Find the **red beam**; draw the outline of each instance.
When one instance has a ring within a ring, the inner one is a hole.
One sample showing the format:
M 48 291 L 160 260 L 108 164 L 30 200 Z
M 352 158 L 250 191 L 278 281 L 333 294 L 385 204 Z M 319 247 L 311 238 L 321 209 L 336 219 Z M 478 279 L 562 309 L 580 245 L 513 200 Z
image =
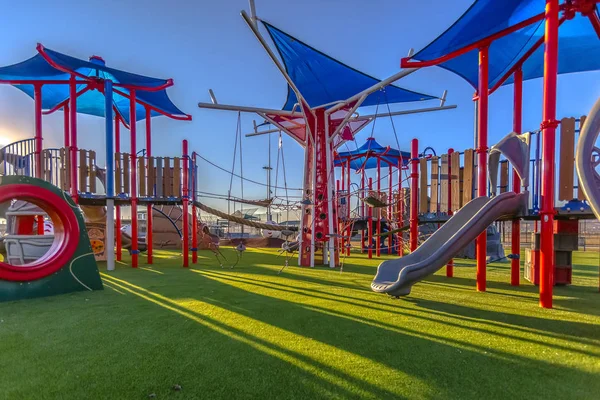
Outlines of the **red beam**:
M 510 27 L 504 29 L 458 50 L 452 52 L 436 59 L 427 61 L 411 61 L 410 57 L 401 58 L 401 68 L 420 68 L 438 65 L 445 62 L 479 48 L 489 46 L 494 41 L 530 25 L 543 20 L 545 15 L 544 13 L 541 13 L 532 17 Z
M 23 79 L 9 80 L 0 80 L 0 84 L 21 85 L 34 85 L 39 84 L 43 85 L 56 84 L 69 84 L 71 80 L 27 80 Z M 76 81 L 77 84 L 83 84 L 88 83 L 88 81 Z
M 78 72 L 69 68 L 63 66 L 57 63 L 47 54 L 44 46 L 40 43 L 37 43 L 36 49 L 39 53 L 49 65 L 56 69 L 60 71 L 71 75 L 75 75 L 89 82 L 98 80 L 98 78 L 85 75 Z M 138 90 L 150 92 L 154 92 L 163 90 L 173 85 L 173 79 L 167 79 L 164 84 L 155 87 L 132 85 L 115 83 L 115 86 L 126 88 L 126 89 L 135 91 Z
M 85 81 L 89 81 L 93 79 L 76 71 L 71 70 L 56 63 L 46 52 L 44 47 L 41 43 L 37 43 L 36 49 L 38 52 L 50 66 L 60 71 L 68 74 L 72 76 L 76 76 L 85 80 Z
M 188 121 L 192 120 L 192 116 L 188 115 L 180 116 L 167 113 L 151 105 L 150 104 L 139 99 L 135 99 L 136 102 L 143 106 L 159 113 L 160 114 L 168 117 L 175 120 L 181 120 Z M 115 89 L 114 92 L 130 100 L 131 102 L 131 96 L 119 90 Z
M 69 103 L 70 99 L 70 97 L 59 103 L 49 110 L 44 111 L 43 113 L 44 115 L 48 115 L 53 113 L 65 107 Z M 76 93 L 76 97 L 79 97 L 91 89 L 88 85 L 84 88 Z
M 588 16 L 593 27 L 599 38 L 600 38 L 600 20 L 598 16 L 595 12 L 594 12 L 589 15 Z
M 536 42 L 519 60 L 519 61 L 510 68 L 503 76 L 490 90 L 489 94 L 493 93 L 506 82 L 507 79 L 511 76 L 516 73 L 516 71 L 521 69 L 524 62 L 537 50 L 541 47 L 545 40 L 545 36 L 541 36 Z M 567 20 L 566 16 L 562 16 L 559 22 L 559 26 L 565 21 Z
M 119 84 L 115 83 L 114 86 L 121 87 L 130 90 L 150 92 L 156 92 L 167 89 L 169 87 L 173 86 L 174 83 L 172 79 L 167 79 L 164 84 L 155 87 L 124 84 Z

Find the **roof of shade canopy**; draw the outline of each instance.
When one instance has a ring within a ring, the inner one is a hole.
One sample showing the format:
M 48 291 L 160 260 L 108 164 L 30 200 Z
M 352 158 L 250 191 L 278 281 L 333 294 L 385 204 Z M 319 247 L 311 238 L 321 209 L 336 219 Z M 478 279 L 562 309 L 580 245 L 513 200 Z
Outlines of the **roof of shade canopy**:
M 168 96 L 165 88 L 172 85 L 172 81 L 143 76 L 107 67 L 101 57 L 91 57 L 89 61 L 81 60 L 43 47 L 38 44 L 38 54 L 20 63 L 0 68 L 0 80 L 11 81 L 31 81 L 68 80 L 72 72 L 78 76 L 77 92 L 83 90 L 87 84 L 81 80 L 103 80 L 110 79 L 117 86 L 114 90 L 118 90 L 129 96 L 130 90 L 120 85 L 136 88 L 136 99 L 152 106 L 151 117 L 165 115 L 179 119 L 187 119 L 191 118 L 174 105 Z M 104 117 L 105 113 L 105 101 L 103 93 L 96 90 L 89 90 L 77 97 L 77 112 L 86 114 Z M 50 110 L 69 98 L 69 84 L 47 84 L 42 87 L 42 108 Z M 128 124 L 130 120 L 129 109 L 130 101 L 127 97 L 113 92 L 114 106 Z M 14 86 L 33 98 L 34 94 L 33 84 L 14 84 Z M 136 119 L 140 120 L 146 118 L 146 107 L 142 104 L 136 103 Z
M 372 169 L 377 167 L 377 159 L 380 158 L 384 164 L 381 166 L 386 166 L 391 165 L 395 167 L 398 165 L 398 161 L 401 156 L 402 164 L 407 165 L 410 158 L 410 153 L 397 150 L 389 147 L 385 147 L 378 143 L 373 137 L 369 137 L 364 144 L 355 150 L 338 153 L 334 162 L 334 166 L 341 166 L 349 158 L 351 159 L 350 164 L 350 168 L 354 170 L 367 169 Z
M 464 48 L 508 28 L 518 24 L 544 12 L 546 0 L 477 0 L 471 6 L 456 22 L 436 39 L 416 54 L 410 59 L 422 61 L 431 61 Z M 600 69 L 600 41 L 588 17 L 576 13 L 575 18 L 564 20 L 559 29 L 559 59 L 558 70 L 561 74 L 596 70 Z M 489 48 L 489 78 L 490 88 L 494 87 L 544 35 L 545 19 L 541 20 L 498 39 L 492 42 Z M 478 84 L 478 50 L 475 49 L 438 65 L 461 76 L 476 88 Z M 523 76 L 525 80 L 542 77 L 544 70 L 544 46 L 542 45 L 522 64 Z M 599 9 L 596 4 L 594 13 L 600 15 Z M 513 83 L 511 77 L 504 84 Z M 559 2 L 564 6 L 565 0 Z
M 276 47 L 288 74 L 308 104 L 312 108 L 339 101 L 343 101 L 381 81 L 344 64 L 323 53 L 269 24 L 262 21 Z M 362 104 L 362 106 L 391 103 L 410 102 L 435 99 L 438 97 L 416 92 L 393 85 L 389 85 L 383 89 L 375 92 L 368 96 Z M 291 110 L 298 101 L 294 92 L 288 85 L 288 94 L 283 110 Z

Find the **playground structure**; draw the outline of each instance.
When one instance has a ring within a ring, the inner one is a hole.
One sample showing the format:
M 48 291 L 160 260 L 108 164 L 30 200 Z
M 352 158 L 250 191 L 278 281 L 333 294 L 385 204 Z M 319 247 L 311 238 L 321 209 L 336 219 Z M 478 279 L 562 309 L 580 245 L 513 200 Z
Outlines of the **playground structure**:
M 412 285 L 447 264 L 447 276 L 452 276 L 452 258 L 471 241 L 477 239 L 477 289 L 485 291 L 487 227 L 499 218 L 513 220 L 511 284 L 519 284 L 519 218 L 540 219 L 540 239 L 528 255 L 525 276 L 540 284 L 541 306 L 551 307 L 553 284 L 570 282 L 569 260 L 556 264 L 554 260 L 573 250 L 573 244 L 555 248 L 555 234 L 569 242 L 577 233 L 571 220 L 599 215 L 598 171 L 600 152 L 594 144 L 598 135 L 598 106 L 590 114 L 590 118 L 568 119 L 561 121 L 561 157 L 558 198 L 554 194 L 554 164 L 557 41 L 558 15 L 562 10 L 565 20 L 589 19 L 596 28 L 598 16 L 585 11 L 586 1 L 560 4 L 549 0 L 547 10 L 501 32 L 493 32 L 478 42 L 464 43 L 464 49 L 428 59 L 421 52 L 412 57 L 425 61 L 403 60 L 403 65 L 412 67 L 380 81 L 344 65 L 261 20 L 279 54 L 281 61 L 261 35 L 257 15 L 242 13 L 243 18 L 288 83 L 288 97 L 282 110 L 222 105 L 210 90 L 212 103 L 198 103 L 201 108 L 254 112 L 276 129 L 254 131 L 253 136 L 284 131 L 306 149 L 300 233 L 297 247 L 300 266 L 340 265 L 340 253 L 349 254 L 351 237 L 358 221 L 351 216 L 352 194 L 357 195 L 358 218 L 368 226 L 361 229 L 361 251 L 366 248 L 380 256 L 384 237 L 388 242 L 386 251 L 403 256 L 403 230 L 410 230 L 409 256 L 382 263 L 371 288 L 394 296 L 408 294 Z M 71 200 L 87 214 L 92 240 L 102 241 L 109 271 L 114 269 L 114 259 L 120 260 L 123 243 L 121 233 L 121 207 L 131 207 L 131 241 L 132 267 L 139 266 L 138 206 L 147 206 L 147 263 L 152 264 L 153 247 L 163 242 L 154 238 L 157 207 L 176 207 L 181 212 L 175 221 L 167 215 L 181 239 L 182 266 L 189 267 L 189 252 L 195 264 L 200 243 L 209 247 L 217 245 L 199 222 L 198 210 L 268 231 L 290 231 L 289 227 L 252 221 L 208 207 L 197 200 L 197 153 L 190 153 L 185 139 L 179 157 L 156 157 L 151 150 L 151 116 L 162 115 L 181 120 L 191 120 L 171 103 L 165 91 L 174 82 L 135 75 L 108 68 L 99 56 L 83 61 L 38 46 L 38 55 L 22 63 L 0 69 L 0 83 L 12 84 L 35 99 L 35 137 L 8 146 L 1 152 L 3 176 L 34 176 L 70 193 Z M 410 156 L 368 140 L 366 147 L 352 151 L 347 147 L 359 131 L 377 118 L 454 108 L 445 104 L 446 93 L 439 98 L 404 89 L 390 84 L 424 66 L 439 64 L 468 53 L 479 52 L 480 62 L 477 81 L 478 123 L 476 149 L 444 154 L 419 154 L 418 142 L 413 140 Z M 544 120 L 541 131 L 521 135 L 522 81 L 536 76 L 524 67 L 527 59 L 546 41 Z M 509 73 L 494 78 L 490 89 L 488 62 L 494 39 L 547 19 L 546 33 L 516 64 L 505 67 Z M 515 115 L 514 132 L 487 151 L 487 96 L 514 74 L 515 87 Z M 106 118 L 106 169 L 97 168 L 95 151 L 77 148 L 77 116 L 78 111 Z M 65 117 L 64 148 L 42 149 L 42 114 L 63 110 Z M 430 100 L 440 100 L 441 106 L 361 116 L 357 111 L 360 106 Z M 419 223 L 445 224 L 417 249 Z M 145 119 L 146 147 L 140 156 L 136 144 L 136 121 Z M 120 152 L 121 126 L 130 128 L 131 153 Z M 35 210 L 26 216 L 40 228 L 48 217 L 54 222 L 55 216 Z M 350 170 L 363 174 L 360 189 L 352 193 Z M 18 262 L 28 265 L 24 247 L 33 238 L 21 238 Z M 364 170 L 377 167 L 376 187 L 366 182 Z M 381 189 L 381 164 L 388 168 L 388 190 Z M 331 70 L 346 83 L 342 90 L 332 83 Z M 98 173 L 107 177 L 104 192 L 97 186 Z M 342 167 L 338 188 L 334 188 L 336 164 Z M 530 161 L 530 142 L 536 142 L 536 157 Z M 62 251 L 53 245 L 42 260 Z M 316 61 L 330 70 L 313 69 L 309 61 Z M 44 211 L 47 205 L 41 200 L 33 203 Z M 576 162 L 579 180 L 576 186 L 573 180 Z M 61 234 L 55 223 L 54 243 Z M 576 131 L 581 135 L 574 155 Z M 568 201 L 564 207 L 555 207 L 556 201 Z M 410 178 L 410 191 L 401 184 Z M 411 164 L 408 179 L 401 176 Z M 46 84 L 57 90 L 44 92 Z M 14 247 L 13 237 L 6 242 Z M 90 242 L 85 236 L 78 242 Z
M 356 110 L 362 106 L 381 104 L 436 100 L 440 101 L 440 106 L 409 110 L 389 112 L 386 116 L 392 116 L 451 109 L 456 107 L 445 105 L 446 93 L 439 97 L 414 92 L 391 84 L 415 70 L 404 70 L 384 80 L 379 80 L 345 65 L 266 22 L 257 18 L 254 3 L 250 0 L 251 15 L 241 11 L 243 19 L 288 84 L 288 94 L 283 110 L 221 104 L 217 102 L 215 94 L 210 90 L 211 103 L 198 103 L 199 108 L 255 113 L 267 123 L 272 124 L 276 129 L 258 130 L 263 124 L 255 125 L 255 131 L 252 136 L 282 132 L 286 133 L 305 149 L 304 173 L 298 263 L 302 266 L 329 265 L 332 269 L 340 264 L 338 240 L 340 236 L 334 182 L 334 151 L 354 139 L 355 135 L 372 121 L 382 115 L 359 115 Z M 259 28 L 260 21 L 275 45 L 275 52 L 267 43 Z M 281 60 L 275 54 L 276 50 Z
M 456 23 L 421 51 L 402 60 L 401 67 L 416 69 L 436 65 L 441 65 L 465 78 L 478 90 L 475 97 L 477 108 L 477 198 L 465 206 L 473 208 L 473 218 L 467 222 L 459 220 L 468 213 L 462 210 L 449 221 L 463 232 L 481 231 L 471 222 L 491 207 L 486 205 L 488 162 L 488 95 L 504 84 L 514 81 L 514 118 L 513 129 L 515 137 L 522 132 L 522 82 L 526 79 L 544 77 L 543 113 L 540 134 L 542 143 L 539 216 L 540 220 L 539 270 L 540 306 L 551 309 L 555 266 L 555 233 L 572 233 L 574 224 L 555 224 L 555 150 L 557 121 L 556 116 L 557 74 L 562 73 L 598 70 L 598 57 L 588 57 L 583 63 L 581 54 L 597 54 L 600 32 L 600 20 L 595 0 L 570 1 L 546 0 L 544 11 L 540 0 L 538 7 L 521 8 L 520 0 L 500 5 L 491 1 L 481 1 L 466 11 Z M 412 259 L 381 264 L 372 286 L 374 290 L 399 295 L 408 293 L 413 283 L 440 267 L 439 259 L 428 260 L 424 251 L 412 253 Z M 588 198 L 598 198 L 597 179 L 598 151 L 594 144 L 598 132 L 590 133 L 584 122 L 584 139 L 580 141 L 576 158 L 581 185 Z M 518 285 L 520 232 L 519 220 L 521 205 L 491 212 L 497 217 L 513 215 L 512 267 L 511 285 Z M 477 239 L 477 291 L 486 291 L 486 234 L 480 234 Z M 519 197 L 522 178 L 516 167 L 513 173 L 512 195 L 503 193 L 497 197 L 513 198 Z M 434 234 L 430 239 L 460 247 L 457 236 L 444 236 L 441 229 L 437 239 Z M 444 254 L 435 253 L 438 257 L 449 258 L 455 249 Z M 411 221 L 417 217 L 416 206 L 412 204 Z M 573 176 L 575 171 L 565 169 L 563 174 Z M 562 63 L 559 70 L 559 41 Z M 568 193 L 568 185 L 558 193 Z M 492 197 L 489 201 L 490 205 L 496 200 Z M 474 202 L 482 202 L 479 208 Z M 597 117 L 590 114 L 592 121 Z M 503 7 L 500 13 L 496 7 Z
M 340 167 L 340 178 L 337 182 L 337 198 L 338 216 L 341 236 L 339 245 L 344 251 L 346 255 L 350 254 L 351 244 L 350 240 L 359 221 L 366 222 L 366 231 L 364 223 L 360 224 L 361 252 L 366 248 L 370 259 L 373 255 L 373 245 L 378 258 L 383 250 L 387 255 L 403 251 L 403 239 L 400 231 L 395 234 L 389 232 L 393 228 L 404 227 L 404 216 L 405 194 L 402 190 L 403 172 L 407 166 L 410 155 L 393 148 L 380 146 L 372 135 L 365 143 L 354 151 L 341 152 L 334 154 L 334 165 Z M 360 185 L 354 193 L 358 195 L 357 207 L 352 215 L 353 194 L 351 175 L 352 170 L 360 175 Z M 382 166 L 387 173 L 388 182 L 386 191 L 382 191 Z M 370 169 L 376 169 L 375 186 L 371 177 L 367 178 L 366 171 Z M 387 247 L 382 249 L 382 242 L 387 239 Z M 382 236 L 383 232 L 387 232 L 388 236 Z M 397 184 L 393 184 L 397 177 Z
M 180 120 L 191 120 L 171 103 L 165 91 L 174 82 L 136 75 L 106 67 L 103 60 L 96 56 L 84 61 L 38 46 L 38 54 L 22 63 L 0 68 L 0 83 L 13 85 L 33 98 L 35 105 L 35 137 L 10 144 L 0 150 L 0 160 L 3 183 L 22 178 L 27 190 L 8 193 L 2 201 L 23 200 L 28 213 L 17 217 L 16 234 L 6 238 L 4 245 L 8 245 L 8 258 L 21 266 L 0 263 L 0 271 L 10 287 L 12 280 L 39 279 L 66 266 L 76 246 L 95 247 L 90 255 L 106 260 L 108 270 L 113 270 L 115 259 L 120 260 L 123 246 L 129 244 L 133 268 L 138 267 L 139 247 L 137 211 L 139 205 L 148 205 L 146 261 L 152 265 L 153 236 L 152 217 L 155 206 L 181 206 L 181 235 L 183 266 L 188 267 L 190 251 L 193 263 L 197 262 L 198 242 L 207 247 L 215 247 L 214 239 L 198 221 L 197 208 L 218 212 L 196 201 L 196 167 L 194 155 L 189 156 L 186 139 L 182 143 L 182 155 L 178 157 L 155 157 L 151 151 L 151 117 L 161 115 Z M 106 169 L 96 166 L 96 151 L 78 148 L 77 117 L 78 112 L 104 117 L 106 121 Z M 69 231 L 70 251 L 56 244 L 64 239 L 62 220 L 69 215 L 66 211 L 49 213 L 47 209 L 56 210 L 42 197 L 22 194 L 42 192 L 49 185 L 60 193 L 70 193 L 68 201 L 78 206 L 73 212 L 82 223 L 84 212 L 89 226 L 82 225 L 78 236 Z M 42 148 L 42 115 L 64 110 L 64 148 Z M 62 291 L 58 289 L 46 290 L 37 284 L 25 286 L 3 300 L 66 292 L 76 288 L 68 283 Z M 139 157 L 136 144 L 136 123 L 137 119 L 146 119 L 146 147 Z M 127 236 L 121 233 L 121 209 L 124 205 L 131 208 L 131 237 L 127 244 Z M 129 128 L 131 140 L 130 153 L 120 152 L 120 132 L 122 126 Z M 42 228 L 49 223 L 55 231 L 45 236 Z M 258 228 L 279 229 L 275 226 L 256 223 Z M 101 288 L 101 284 L 80 285 L 89 288 Z M 35 236 L 31 231 L 36 223 L 39 230 Z M 40 273 L 28 274 L 23 272 L 40 269 Z M 189 202 L 193 202 L 190 221 Z M 52 90 L 44 91 L 45 86 L 50 86 Z

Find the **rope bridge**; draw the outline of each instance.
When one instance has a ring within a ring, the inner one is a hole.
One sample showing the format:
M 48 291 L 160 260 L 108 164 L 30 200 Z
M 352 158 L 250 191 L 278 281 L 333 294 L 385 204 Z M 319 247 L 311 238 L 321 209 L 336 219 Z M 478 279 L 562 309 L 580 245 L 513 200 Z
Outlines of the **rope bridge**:
M 221 218 L 244 225 L 256 228 L 261 229 L 276 231 L 297 231 L 297 227 L 269 224 L 253 221 L 247 220 L 242 217 L 239 217 L 222 212 L 197 201 L 194 201 L 194 205 L 200 209 L 210 214 L 215 215 Z

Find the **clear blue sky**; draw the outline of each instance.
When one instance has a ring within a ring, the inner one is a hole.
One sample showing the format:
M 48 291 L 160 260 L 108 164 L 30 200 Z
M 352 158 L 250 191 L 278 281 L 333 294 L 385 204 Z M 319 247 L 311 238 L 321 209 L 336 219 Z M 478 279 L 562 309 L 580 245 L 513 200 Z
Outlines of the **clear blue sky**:
M 67 0 L 44 1 L 36 0 L 16 2 L 9 0 L 0 0 L 5 13 L 0 32 L 0 66 L 15 63 L 35 55 L 35 43 L 40 42 L 52 49 L 82 58 L 96 54 L 102 56 L 110 66 L 142 74 L 176 80 L 168 94 L 180 108 L 193 116 L 193 122 L 172 121 L 162 117 L 153 119 L 153 147 L 155 155 L 174 156 L 181 153 L 181 139 L 188 138 L 192 149 L 228 168 L 231 166 L 237 117 L 235 113 L 197 109 L 198 101 L 209 101 L 207 90 L 212 87 L 220 103 L 279 108 L 285 103 L 286 84 L 240 16 L 239 11 L 248 7 L 246 0 L 208 1 L 172 0 L 108 0 L 97 2 Z M 418 2 L 406 0 L 306 0 L 301 2 L 284 0 L 256 0 L 258 15 L 283 30 L 324 52 L 360 70 L 383 79 L 398 71 L 400 58 L 406 55 L 409 48 L 420 49 L 440 34 L 469 7 L 471 0 L 425 0 Z M 427 68 L 397 83 L 401 86 L 439 96 L 445 88 L 449 91 L 448 103 L 459 105 L 456 110 L 394 118 L 401 146 L 405 151 L 412 137 L 421 139 L 421 148 L 432 145 L 440 154 L 450 147 L 459 150 L 473 146 L 473 89 L 459 77 L 438 68 Z M 0 86 L 0 140 L 4 142 L 19 138 L 31 137 L 33 133 L 33 101 L 19 91 L 9 86 Z M 577 116 L 587 113 L 600 92 L 600 74 L 586 73 L 559 77 L 558 116 Z M 510 131 L 512 124 L 512 85 L 497 91 L 490 99 L 490 144 Z M 264 182 L 265 174 L 262 168 L 267 162 L 267 137 L 244 138 L 244 176 Z M 542 80 L 534 80 L 524 84 L 524 129 L 539 128 L 542 106 Z M 79 147 L 104 149 L 103 119 L 94 117 L 79 116 Z M 295 142 L 287 137 L 284 141 L 289 186 L 300 187 L 303 164 L 303 152 Z M 206 164 L 201 164 L 201 190 L 226 194 L 230 177 Z M 62 139 L 62 115 L 44 118 L 45 147 L 60 146 Z M 396 145 L 389 120 L 381 118 L 376 125 L 375 136 L 382 145 Z M 265 188 L 246 183 L 244 190 L 247 198 L 264 198 Z M 247 114 L 242 117 L 244 134 L 251 130 L 254 115 Z M 143 147 L 144 127 L 139 123 L 138 146 Z M 371 128 L 367 127 L 358 137 L 359 144 L 369 135 Z M 130 148 L 127 136 L 123 135 L 122 150 Z M 276 138 L 273 136 L 273 161 L 276 156 Z M 406 106 L 391 106 L 396 109 L 421 106 L 413 104 Z M 239 195 L 239 180 L 234 185 L 234 194 Z

